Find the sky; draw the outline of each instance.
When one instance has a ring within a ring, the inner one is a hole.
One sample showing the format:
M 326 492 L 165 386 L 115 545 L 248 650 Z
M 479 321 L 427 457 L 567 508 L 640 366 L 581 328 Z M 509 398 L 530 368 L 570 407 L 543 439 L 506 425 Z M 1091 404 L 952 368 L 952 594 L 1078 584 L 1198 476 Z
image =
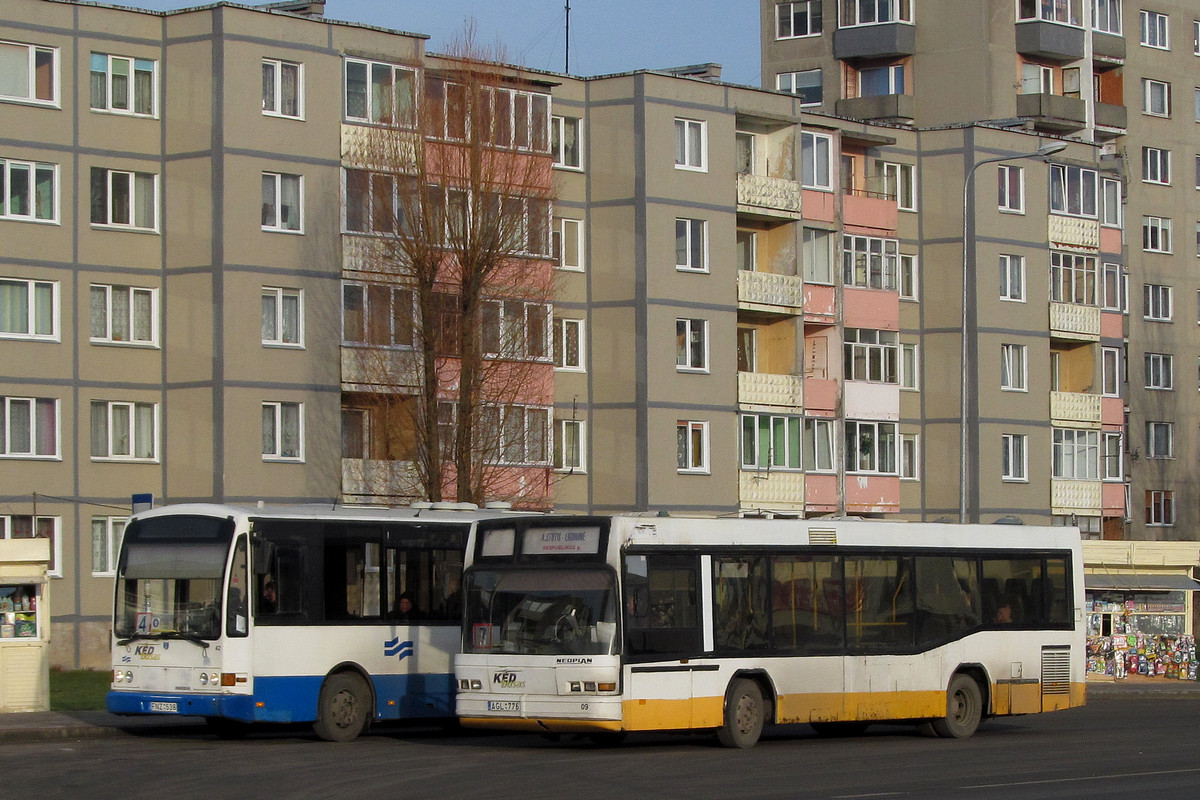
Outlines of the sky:
M 759 1 L 753 0 L 570 0 L 570 65 L 565 68 L 565 0 L 326 0 L 326 19 L 364 23 L 386 28 L 430 35 L 426 50 L 441 53 L 474 21 L 476 43 L 502 53 L 505 61 L 527 67 L 586 76 L 714 62 L 723 65 L 722 79 L 731 83 L 759 85 Z M 108 0 L 112 4 L 164 11 L 206 4 L 204 0 Z M 253 0 L 241 0 L 244 5 L 254 5 Z

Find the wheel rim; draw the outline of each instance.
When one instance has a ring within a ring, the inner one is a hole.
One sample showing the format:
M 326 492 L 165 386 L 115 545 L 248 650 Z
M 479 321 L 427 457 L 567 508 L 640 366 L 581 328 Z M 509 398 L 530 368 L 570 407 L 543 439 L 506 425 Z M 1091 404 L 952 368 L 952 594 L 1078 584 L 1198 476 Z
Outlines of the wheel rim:
M 736 707 L 734 721 L 739 732 L 743 734 L 751 733 L 756 728 L 759 718 L 759 707 L 748 695 L 742 695 L 739 699 Z
M 332 700 L 330 707 L 330 717 L 332 722 L 340 728 L 350 727 L 354 722 L 357 715 L 357 701 L 353 693 L 345 691 L 339 691 Z
M 974 712 L 972 699 L 966 691 L 960 689 L 953 694 L 952 701 L 951 717 L 954 723 L 961 726 L 967 724 L 973 717 Z

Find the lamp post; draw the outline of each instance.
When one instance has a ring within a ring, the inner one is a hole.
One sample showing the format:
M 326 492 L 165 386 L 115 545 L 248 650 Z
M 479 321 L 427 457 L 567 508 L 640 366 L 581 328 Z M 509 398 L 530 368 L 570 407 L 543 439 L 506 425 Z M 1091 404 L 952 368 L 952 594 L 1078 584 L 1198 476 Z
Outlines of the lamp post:
M 974 280 L 968 281 L 969 267 L 968 235 L 969 229 L 968 200 L 975 173 L 980 167 L 987 164 L 1034 158 L 1046 158 L 1067 148 L 1067 142 L 1054 142 L 1040 147 L 1034 152 L 989 158 L 973 163 L 964 178 L 963 191 L 963 230 L 961 340 L 961 366 L 960 387 L 961 405 L 960 410 L 959 523 L 967 523 L 969 461 L 968 456 L 968 426 L 967 417 L 970 406 L 968 393 L 970 372 L 968 338 L 968 305 L 975 284 Z

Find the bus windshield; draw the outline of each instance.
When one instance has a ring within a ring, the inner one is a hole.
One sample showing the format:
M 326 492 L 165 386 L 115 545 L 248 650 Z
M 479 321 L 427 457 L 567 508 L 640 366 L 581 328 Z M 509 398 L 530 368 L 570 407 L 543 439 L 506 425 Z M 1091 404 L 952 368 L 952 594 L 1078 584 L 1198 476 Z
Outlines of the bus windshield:
M 479 569 L 469 573 L 465 585 L 465 603 L 464 652 L 471 653 L 559 655 L 602 655 L 616 653 L 617 603 L 615 574 L 599 569 Z
M 126 530 L 117 576 L 117 598 L 114 630 L 115 636 L 130 638 L 182 638 L 215 639 L 221 634 L 223 577 L 233 530 L 233 521 L 213 517 L 173 516 L 133 521 Z M 237 602 L 231 591 L 230 602 Z

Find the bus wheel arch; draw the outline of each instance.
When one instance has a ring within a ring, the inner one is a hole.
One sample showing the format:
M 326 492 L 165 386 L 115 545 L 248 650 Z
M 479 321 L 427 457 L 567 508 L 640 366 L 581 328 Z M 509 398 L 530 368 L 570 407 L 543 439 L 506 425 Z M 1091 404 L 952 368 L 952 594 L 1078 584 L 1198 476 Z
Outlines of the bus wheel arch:
M 974 734 L 986 714 L 985 710 L 989 707 L 988 689 L 989 683 L 985 670 L 979 665 L 963 665 L 958 668 L 950 678 L 946 693 L 946 716 L 930 720 L 931 727 L 938 736 L 945 738 L 967 738 Z
M 774 718 L 775 693 L 772 683 L 764 671 L 741 671 L 734 674 L 727 687 L 723 701 L 722 724 L 717 729 L 718 740 L 723 746 L 742 749 L 753 747 L 759 739 L 766 723 Z
M 373 686 L 369 676 L 355 665 L 339 665 L 326 676 L 319 693 L 316 719 L 313 724 L 314 730 L 322 740 L 339 742 L 349 742 L 366 732 L 374 718 L 375 700 Z

